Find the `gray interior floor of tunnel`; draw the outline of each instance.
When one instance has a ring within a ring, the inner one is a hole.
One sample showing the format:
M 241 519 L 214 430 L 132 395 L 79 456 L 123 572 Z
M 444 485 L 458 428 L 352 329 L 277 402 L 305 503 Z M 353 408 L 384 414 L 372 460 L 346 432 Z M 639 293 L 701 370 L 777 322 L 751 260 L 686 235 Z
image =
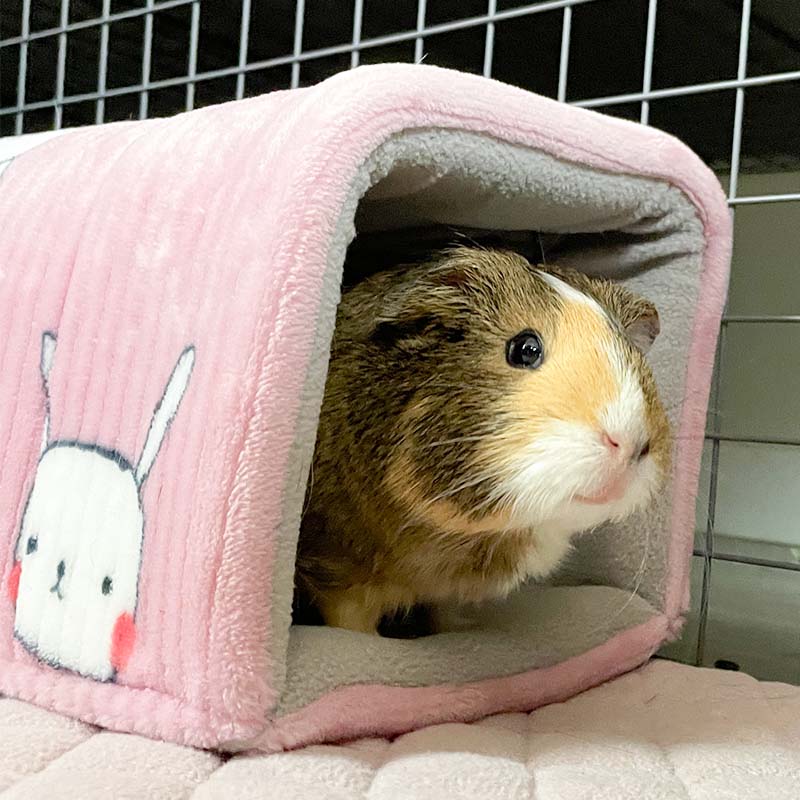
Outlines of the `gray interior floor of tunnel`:
M 630 591 L 606 586 L 585 586 L 563 587 L 529 585 L 502 601 L 486 604 L 471 616 L 468 628 L 413 640 L 390 639 L 327 627 L 295 626 L 291 629 L 288 648 L 286 683 L 277 713 L 286 714 L 339 686 L 367 683 L 413 686 L 467 682 L 484 678 L 516 674 L 530 669 L 549 666 L 599 645 L 621 631 L 645 622 L 658 613 L 650 604 Z

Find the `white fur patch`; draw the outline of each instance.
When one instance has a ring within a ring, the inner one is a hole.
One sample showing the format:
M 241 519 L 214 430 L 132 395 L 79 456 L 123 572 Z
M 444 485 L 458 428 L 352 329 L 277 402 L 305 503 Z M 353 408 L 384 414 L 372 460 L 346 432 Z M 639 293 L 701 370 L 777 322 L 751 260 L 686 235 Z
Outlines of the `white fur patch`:
M 645 401 L 640 382 L 637 376 L 616 345 L 609 354 L 611 365 L 616 378 L 618 389 L 617 397 L 603 410 L 600 416 L 601 423 L 606 432 L 614 439 L 636 451 L 645 445 L 648 438 L 645 413 Z
M 535 435 L 527 446 L 521 449 L 508 467 L 508 475 L 502 486 L 506 496 L 517 498 L 517 505 L 524 515 L 537 521 L 552 519 L 552 512 L 576 495 L 590 493 L 595 487 L 596 479 L 593 473 L 601 466 L 606 455 L 604 446 L 596 433 L 583 424 L 558 420 L 548 423 L 546 430 Z
M 602 411 L 600 416 L 601 424 L 611 437 L 623 439 L 632 447 L 642 447 L 647 440 L 645 417 L 645 401 L 639 380 L 625 358 L 616 342 L 609 351 L 608 355 L 617 384 L 617 398 Z M 537 270 L 537 274 L 565 300 L 586 305 L 608 321 L 608 314 L 596 300 L 553 275 Z
M 608 315 L 601 305 L 592 297 L 575 288 L 559 278 L 551 274 L 537 270 L 537 274 L 564 299 L 573 302 L 585 305 L 590 307 L 604 319 L 608 319 Z
M 608 479 L 611 468 L 609 452 L 594 429 L 579 423 L 554 421 L 534 438 L 506 467 L 505 475 L 498 485 L 495 498 L 511 504 L 513 524 L 519 527 L 531 527 L 535 536 L 525 567 L 528 575 L 543 576 L 554 569 L 568 551 L 571 536 L 579 532 L 594 528 L 608 521 L 622 519 L 648 502 L 658 482 L 658 470 L 652 459 L 635 462 L 629 467 L 630 481 L 623 496 L 603 504 L 587 504 L 576 498 L 595 495 Z M 626 403 L 614 404 L 613 412 L 627 408 Z

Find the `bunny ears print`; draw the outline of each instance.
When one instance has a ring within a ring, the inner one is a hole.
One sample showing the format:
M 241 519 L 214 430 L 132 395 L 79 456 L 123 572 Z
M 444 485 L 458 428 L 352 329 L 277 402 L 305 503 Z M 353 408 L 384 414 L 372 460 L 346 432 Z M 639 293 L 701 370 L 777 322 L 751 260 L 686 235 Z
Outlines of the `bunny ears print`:
M 144 445 L 138 460 L 133 468 L 133 473 L 137 488 L 141 489 L 149 474 L 172 422 L 177 412 L 189 383 L 195 362 L 195 346 L 188 346 L 182 352 L 174 368 L 161 397 L 154 411 Z M 51 408 L 49 378 L 54 361 L 57 344 L 57 336 L 51 332 L 45 332 L 42 337 L 40 365 L 45 401 L 45 417 L 41 449 L 43 454 L 50 444 Z

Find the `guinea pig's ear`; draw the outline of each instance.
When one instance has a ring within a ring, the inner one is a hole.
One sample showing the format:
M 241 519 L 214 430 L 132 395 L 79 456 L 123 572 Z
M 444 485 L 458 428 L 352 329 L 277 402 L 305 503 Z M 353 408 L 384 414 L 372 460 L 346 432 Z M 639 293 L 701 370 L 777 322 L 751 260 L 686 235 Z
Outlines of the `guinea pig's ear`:
M 442 327 L 434 314 L 420 312 L 415 314 L 403 314 L 395 316 L 389 319 L 385 318 L 379 319 L 373 329 L 370 338 L 376 344 L 384 348 L 396 348 L 408 350 L 415 350 L 420 349 L 440 331 Z M 459 339 L 463 338 L 463 334 L 459 334 Z
M 660 332 L 660 324 L 658 312 L 654 304 L 618 283 L 589 276 L 569 268 L 562 267 L 551 271 L 558 277 L 597 300 L 623 328 L 632 344 L 645 355 Z
M 423 350 L 443 341 L 458 342 L 465 338 L 464 296 L 460 290 L 461 283 L 466 279 L 462 270 L 453 269 L 439 271 L 425 275 L 423 279 L 413 275 L 408 283 L 388 292 L 370 336 L 373 342 L 385 348 L 396 348 L 408 351 Z
M 660 331 L 660 321 L 656 307 L 649 301 L 626 292 L 628 296 L 620 308 L 620 320 L 632 344 L 644 354 L 647 354 Z

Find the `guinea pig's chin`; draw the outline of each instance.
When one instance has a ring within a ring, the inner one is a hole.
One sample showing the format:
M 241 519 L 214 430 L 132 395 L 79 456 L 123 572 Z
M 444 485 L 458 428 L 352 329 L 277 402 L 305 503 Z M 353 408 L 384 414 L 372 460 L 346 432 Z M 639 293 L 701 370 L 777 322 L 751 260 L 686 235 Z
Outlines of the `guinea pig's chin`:
M 656 469 L 645 466 L 639 468 L 622 494 L 612 499 L 597 501 L 579 496 L 572 499 L 569 504 L 572 512 L 578 517 L 590 522 L 586 527 L 593 527 L 606 522 L 621 521 L 634 513 L 647 507 L 652 500 L 658 481 Z
M 567 534 L 571 534 L 590 530 L 609 522 L 620 522 L 645 507 L 651 502 L 656 484 L 650 482 L 643 476 L 636 476 L 622 495 L 606 502 L 590 502 L 577 498 L 568 498 L 548 511 L 541 509 L 538 519 L 530 519 L 529 524 L 534 527 L 537 525 L 554 526 Z

